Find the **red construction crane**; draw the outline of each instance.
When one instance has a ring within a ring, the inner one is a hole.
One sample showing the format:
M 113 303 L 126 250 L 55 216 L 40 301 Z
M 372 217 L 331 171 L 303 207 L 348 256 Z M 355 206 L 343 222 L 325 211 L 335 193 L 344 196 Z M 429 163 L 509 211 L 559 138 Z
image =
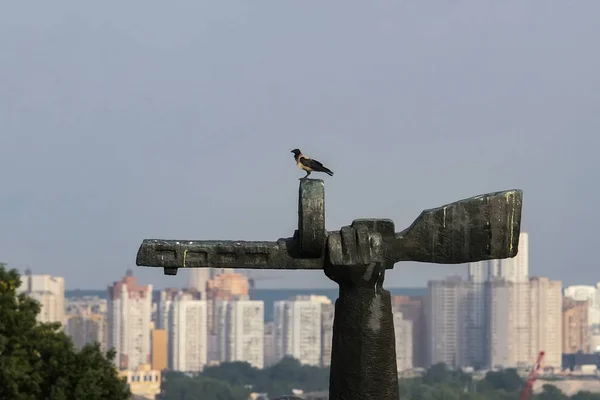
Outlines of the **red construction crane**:
M 540 369 L 541 365 L 544 355 L 544 351 L 540 351 L 535 365 L 534 365 L 523 388 L 520 395 L 520 400 L 527 400 L 531 397 L 532 389 L 534 383 L 537 377 L 538 370 Z

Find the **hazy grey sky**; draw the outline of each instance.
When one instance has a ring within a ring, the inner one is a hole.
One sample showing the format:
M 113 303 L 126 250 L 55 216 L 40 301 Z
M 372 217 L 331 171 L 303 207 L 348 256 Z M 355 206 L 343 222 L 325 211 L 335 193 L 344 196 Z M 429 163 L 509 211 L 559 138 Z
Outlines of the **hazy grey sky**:
M 333 231 L 359 217 L 390 217 L 399 231 L 409 225 L 421 210 L 486 192 L 516 188 L 524 189 L 523 230 L 530 233 L 530 273 L 560 279 L 569 284 L 593 284 L 600 279 L 597 257 L 600 194 L 597 151 L 600 140 L 600 1 L 527 1 L 197 1 L 55 2 L 5 2 L 0 8 L 0 259 L 14 267 L 65 276 L 68 288 L 104 288 L 131 267 L 142 281 L 159 287 L 184 284 L 187 272 L 168 278 L 158 269 L 135 267 L 135 255 L 142 238 L 270 240 L 290 236 L 295 228 L 298 178 L 303 175 L 294 164 L 290 150 L 297 147 L 327 164 L 337 175 L 326 178 L 327 226 Z M 464 266 L 400 264 L 386 278 L 386 286 L 423 286 L 427 280 L 466 270 Z M 259 282 L 259 286 L 312 287 L 333 286 L 322 273 L 290 272 L 281 278 Z

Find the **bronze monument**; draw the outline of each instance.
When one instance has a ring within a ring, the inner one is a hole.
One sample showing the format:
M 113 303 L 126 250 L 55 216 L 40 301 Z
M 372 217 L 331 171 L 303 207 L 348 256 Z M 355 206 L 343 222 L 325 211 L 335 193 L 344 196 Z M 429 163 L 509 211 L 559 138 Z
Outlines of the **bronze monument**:
M 358 219 L 336 231 L 327 231 L 325 227 L 324 181 L 316 179 L 300 180 L 298 212 L 298 228 L 292 237 L 271 241 L 245 241 L 227 240 L 205 241 L 147 239 L 143 241 L 137 254 L 136 264 L 140 266 L 161 267 L 166 275 L 176 275 L 178 268 L 196 268 L 305 269 L 322 269 L 327 276 L 339 285 L 339 297 L 335 304 L 329 396 L 330 400 L 395 400 L 399 399 L 393 320 L 390 293 L 383 288 L 385 269 L 391 269 L 398 261 L 412 261 L 430 263 L 455 264 L 513 257 L 517 255 L 520 229 L 522 202 L 522 190 L 512 190 L 476 196 L 437 208 L 423 211 L 410 227 L 396 233 L 393 221 L 386 219 Z

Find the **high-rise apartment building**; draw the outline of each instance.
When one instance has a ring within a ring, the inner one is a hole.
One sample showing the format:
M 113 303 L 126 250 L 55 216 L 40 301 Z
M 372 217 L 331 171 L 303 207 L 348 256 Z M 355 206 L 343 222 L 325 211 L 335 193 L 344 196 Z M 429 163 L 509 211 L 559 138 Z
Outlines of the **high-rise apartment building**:
M 600 282 L 596 286 L 580 285 L 568 286 L 564 291 L 564 296 L 579 301 L 586 301 L 588 304 L 588 317 L 589 341 L 590 351 L 595 352 L 600 351 Z
M 206 300 L 196 300 L 192 294 L 181 291 L 171 303 L 169 313 L 169 328 L 168 333 L 169 353 L 171 360 L 170 365 L 173 370 L 187 372 L 201 372 L 207 364 L 208 341 L 207 328 L 207 304 Z
M 217 345 L 219 352 L 219 361 L 229 362 L 238 361 L 245 361 L 257 368 L 264 368 L 264 301 L 252 300 L 219 301 L 216 302 L 217 340 Z
M 264 368 L 268 367 L 277 363 L 275 355 L 274 330 L 274 325 L 272 321 L 264 323 L 264 328 Z
M 296 296 L 284 301 L 278 301 L 274 303 L 275 350 L 277 361 L 286 356 L 292 356 L 303 364 L 317 366 L 321 365 L 322 359 L 321 355 L 322 347 L 321 335 L 322 331 L 322 305 L 332 303 L 327 297 L 323 296 L 309 295 L 311 296 Z
M 130 269 L 124 278 L 108 288 L 108 348 L 114 348 L 117 354 L 116 361 L 119 369 L 132 369 L 141 364 L 151 363 L 150 330 L 152 307 L 152 285 L 139 285 Z
M 425 310 L 427 337 L 426 355 L 427 365 L 431 365 L 442 362 L 451 367 L 466 366 L 464 356 L 468 349 L 469 344 L 466 340 L 465 329 L 467 325 L 467 296 L 469 284 L 459 277 L 450 277 L 445 280 L 428 282 L 428 292 Z
M 426 353 L 427 340 L 425 318 L 425 306 L 426 296 L 407 296 L 399 295 L 397 296 L 392 296 L 392 306 L 393 310 L 402 313 L 403 318 L 412 322 L 412 330 L 413 334 L 412 341 L 412 346 L 413 350 L 412 361 L 414 367 L 423 367 L 427 366 Z
M 563 299 L 563 314 L 562 318 L 563 328 L 563 353 L 578 353 L 576 352 L 590 353 L 590 332 L 588 324 L 588 312 L 589 306 L 587 301 L 578 301 L 565 296 Z
M 486 303 L 485 307 L 486 321 L 486 338 L 484 360 L 486 365 L 492 368 L 499 367 L 503 368 L 514 367 L 529 367 L 535 360 L 531 362 L 532 350 L 530 286 L 528 282 L 519 282 L 507 281 L 500 278 L 496 278 L 485 283 L 486 291 Z
M 66 316 L 65 331 L 72 339 L 77 349 L 81 349 L 85 345 L 97 342 L 99 343 L 102 351 L 106 351 L 107 347 L 108 332 L 107 313 L 107 300 L 94 296 L 83 296 L 85 297 L 72 298 L 65 301 L 65 314 Z
M 562 347 L 563 343 L 562 338 L 562 283 L 559 281 L 554 281 L 544 277 L 533 277 L 530 279 L 531 301 L 531 352 L 529 360 L 529 365 L 531 365 L 531 360 L 535 358 L 540 351 L 545 351 L 544 361 L 545 367 L 553 367 L 558 369 L 562 369 Z
M 404 317 L 400 311 L 393 311 L 393 320 L 395 335 L 396 362 L 397 366 L 397 371 L 401 372 L 409 370 L 413 368 L 413 322 L 404 318 Z
M 21 277 L 21 284 L 16 293 L 25 293 L 40 303 L 40 312 L 37 316 L 38 322 L 59 322 L 64 325 L 66 321 L 65 320 L 64 278 L 45 275 L 32 274 L 28 269 Z
M 108 329 L 107 331 L 106 315 L 88 312 L 82 312 L 77 315 L 71 314 L 66 317 L 67 323 L 66 321 L 65 331 L 72 339 L 77 350 L 81 350 L 85 345 L 97 342 L 99 343 L 102 351 L 106 351 Z

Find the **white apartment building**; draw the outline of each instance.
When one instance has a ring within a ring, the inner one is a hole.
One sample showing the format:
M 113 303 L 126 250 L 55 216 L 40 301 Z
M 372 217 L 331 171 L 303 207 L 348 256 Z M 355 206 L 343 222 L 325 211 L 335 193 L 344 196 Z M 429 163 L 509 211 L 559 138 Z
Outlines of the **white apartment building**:
M 399 373 L 413 368 L 413 323 L 409 320 L 405 320 L 401 312 L 397 311 L 394 311 L 393 316 L 393 321 L 395 333 L 395 340 L 396 356 L 397 370 Z
M 328 297 L 311 295 L 309 296 L 296 296 L 284 301 L 278 301 L 274 303 L 274 324 L 275 354 L 277 361 L 286 356 L 291 356 L 298 360 L 301 364 L 317 366 L 321 365 L 322 359 L 322 304 L 332 304 Z
M 486 308 L 488 332 L 488 340 L 486 348 L 487 365 L 491 367 L 530 367 L 536 360 L 531 361 L 532 347 L 531 316 L 530 286 L 528 282 L 511 282 L 501 279 L 495 279 L 486 283 Z
M 427 364 L 431 365 L 442 362 L 449 366 L 454 367 L 466 366 L 464 354 L 468 351 L 468 345 L 466 332 L 468 311 L 467 302 L 467 296 L 469 284 L 459 277 L 452 277 L 442 281 L 428 281 L 428 292 L 425 309 L 425 317 L 428 335 L 426 356 Z
M 257 368 L 264 368 L 264 301 L 250 300 L 235 300 L 231 301 L 217 300 L 215 314 L 218 357 L 221 362 L 245 361 Z
M 531 351 L 529 362 L 531 365 L 531 359 L 535 359 L 541 350 L 545 351 L 544 362 L 545 366 L 562 369 L 562 347 L 563 343 L 562 338 L 562 283 L 559 281 L 554 281 L 544 277 L 534 277 L 530 279 L 531 299 L 531 330 L 532 334 Z
M 182 292 L 170 304 L 169 317 L 168 344 L 169 352 L 168 350 L 169 365 L 173 370 L 185 372 L 201 372 L 207 364 L 207 348 L 208 344 L 207 340 L 208 336 L 207 331 L 207 304 L 206 300 L 194 300 L 191 295 Z
M 600 351 L 600 282 L 596 286 L 580 285 L 568 286 L 564 291 L 564 295 L 578 301 L 588 301 L 588 324 L 590 331 L 590 346 L 592 351 Z
M 108 349 L 113 348 L 117 351 L 116 364 L 121 369 L 133 369 L 140 364 L 149 363 L 151 358 L 150 335 L 150 329 L 152 309 L 152 285 L 139 286 L 133 275 L 131 269 L 123 279 L 108 288 Z
M 39 302 L 41 309 L 36 319 L 40 322 L 59 322 L 64 325 L 66 321 L 65 320 L 64 277 L 56 277 L 49 275 L 34 275 L 27 271 L 21 277 L 21 284 L 17 291 L 19 293 L 25 293 Z

